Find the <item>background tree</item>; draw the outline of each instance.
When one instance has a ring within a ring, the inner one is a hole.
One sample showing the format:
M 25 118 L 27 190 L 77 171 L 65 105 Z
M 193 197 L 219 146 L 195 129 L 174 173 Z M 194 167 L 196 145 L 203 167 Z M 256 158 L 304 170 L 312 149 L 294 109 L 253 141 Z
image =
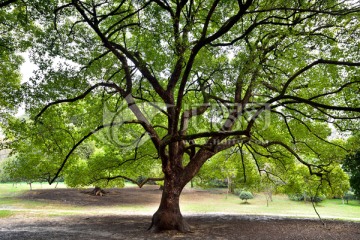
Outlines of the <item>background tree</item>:
M 22 119 L 14 117 L 7 117 L 7 128 L 4 128 L 4 132 L 7 137 L 7 145 L 14 149 L 10 153 L 9 158 L 4 160 L 4 170 L 10 177 L 11 181 L 32 183 L 33 182 L 46 182 L 54 171 L 58 169 L 60 162 L 56 154 L 59 150 L 64 142 L 60 143 L 60 139 L 64 138 L 64 134 L 59 131 L 60 127 L 56 129 L 42 128 L 42 126 L 34 131 L 35 129 L 31 127 L 31 120 L 23 118 Z M 50 137 L 55 135 L 59 138 Z M 57 182 L 62 176 L 60 174 Z
M 224 151 L 220 154 L 218 154 L 207 161 L 196 176 L 195 184 L 202 187 L 211 187 L 209 188 L 223 187 L 221 188 L 227 187 L 229 192 L 233 192 L 235 187 L 235 178 L 237 171 L 237 166 L 239 162 L 238 160 L 234 158 L 235 156 L 232 152 L 228 151 Z
M 327 178 L 323 179 L 318 178 L 314 175 L 310 175 L 306 168 L 300 165 L 290 171 L 289 172 L 287 185 L 284 186 L 286 192 L 289 196 L 290 199 L 299 201 L 303 200 L 306 201 L 310 201 L 327 197 L 329 198 L 338 197 L 342 198 L 349 189 L 349 178 L 342 170 L 339 166 L 329 166 L 329 172 Z
M 138 158 L 150 153 L 158 158 L 150 158 L 154 164 L 161 164 L 164 180 L 164 188 L 159 208 L 153 217 L 152 227 L 155 231 L 173 229 L 188 231 L 189 226 L 180 213 L 179 198 L 183 188 L 199 171 L 206 161 L 220 152 L 240 144 L 261 170 L 265 170 L 266 161 L 271 161 L 286 170 L 294 164 L 294 159 L 305 166 L 310 174 L 325 182 L 328 178 L 333 158 L 319 158 L 318 146 L 325 143 L 333 149 L 342 149 L 342 146 L 328 141 L 329 131 L 327 123 L 331 122 L 340 130 L 356 128 L 356 121 L 359 117 L 360 105 L 357 92 L 359 85 L 359 5 L 353 1 L 267 1 L 261 0 L 215 1 L 178 1 L 156 0 L 145 1 L 71 0 L 57 3 L 48 0 L 39 6 L 37 1 L 27 3 L 42 10 L 37 21 L 42 27 L 32 35 L 34 43 L 31 55 L 39 66 L 36 76 L 23 86 L 27 110 L 35 122 L 28 124 L 37 134 L 40 127 L 49 133 L 44 140 L 58 142 L 50 151 L 60 161 L 58 170 L 50 172 L 49 183 L 55 181 L 63 170 L 77 164 L 75 151 L 82 143 L 106 135 L 112 144 L 124 150 L 121 155 L 140 160 L 132 163 L 141 164 L 145 158 Z M 147 135 L 152 146 L 144 144 Z M 122 134 L 114 134 L 116 129 L 121 129 Z M 318 157 L 308 157 L 308 151 Z M 117 176 L 108 176 L 109 181 Z
M 31 44 L 31 38 L 28 32 L 35 29 L 35 27 L 32 23 L 34 17 L 31 13 L 32 10 L 26 6 L 26 1 L 8 0 L 1 0 L 0 3 L 0 84 L 1 88 L 0 95 L 0 120 L 4 119 L 4 115 L 8 113 L 12 114 L 17 111 L 17 108 L 21 102 L 19 93 L 21 80 L 20 67 L 23 62 L 23 57 L 20 55 L 27 50 Z
M 17 26 L 16 21 L 22 19 L 18 19 L 19 13 L 19 9 L 11 9 L 10 6 L 14 1 L 0 1 L 0 33 L 1 31 L 0 40 L 0 83 L 1 87 L 0 100 L 0 116 L 3 116 L 4 112 L 8 111 L 14 107 L 14 98 L 12 94 L 14 92 L 13 89 L 20 89 L 20 80 L 19 67 L 22 62 L 22 58 L 14 53 L 20 47 L 12 44 L 14 39 L 12 35 L 20 29 Z
M 360 196 L 360 151 L 355 151 L 357 152 L 347 155 L 347 157 L 345 159 L 344 164 L 343 166 L 344 170 L 350 174 L 350 184 L 355 193 L 359 198 Z

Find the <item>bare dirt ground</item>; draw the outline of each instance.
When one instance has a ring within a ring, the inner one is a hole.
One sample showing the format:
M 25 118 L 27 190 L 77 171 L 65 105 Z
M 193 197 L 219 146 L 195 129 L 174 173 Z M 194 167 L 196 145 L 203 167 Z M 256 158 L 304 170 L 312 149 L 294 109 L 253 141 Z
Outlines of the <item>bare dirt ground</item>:
M 250 239 L 323 239 L 360 240 L 360 222 L 326 221 L 326 228 L 318 220 L 282 218 L 278 217 L 260 216 L 207 214 L 201 215 L 185 215 L 186 219 L 193 228 L 193 232 L 184 234 L 173 231 L 155 234 L 146 230 L 151 223 L 151 215 L 110 214 L 58 216 L 41 216 L 16 214 L 12 217 L 0 219 L 0 240 L 15 240 L 42 240 L 55 239 L 68 240 L 133 239 Z M 151 205 L 159 203 L 161 192 L 153 187 L 147 187 L 141 190 L 136 190 L 132 188 L 117 189 L 110 190 L 110 193 L 103 197 L 90 196 L 83 191 L 74 189 L 41 190 L 31 191 L 20 198 L 44 202 L 86 206 L 90 207 L 141 204 Z M 192 196 L 202 194 L 200 193 L 183 192 Z

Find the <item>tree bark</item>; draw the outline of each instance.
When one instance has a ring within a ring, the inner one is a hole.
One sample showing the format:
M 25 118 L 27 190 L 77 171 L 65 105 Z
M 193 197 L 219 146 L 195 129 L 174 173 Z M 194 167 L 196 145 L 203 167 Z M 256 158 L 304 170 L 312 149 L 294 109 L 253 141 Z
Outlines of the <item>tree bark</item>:
M 164 187 L 161 200 L 160 205 L 158 209 L 155 213 L 152 218 L 152 222 L 148 230 L 152 230 L 154 232 L 158 232 L 168 230 L 176 230 L 180 232 L 190 232 L 191 230 L 190 226 L 184 219 L 181 213 L 179 203 L 180 195 L 184 186 L 181 184 L 179 184 L 179 177 L 173 176 L 172 179 L 165 178 Z
M 164 175 L 164 186 L 160 206 L 153 216 L 151 225 L 148 230 L 152 229 L 155 232 L 170 230 L 176 230 L 180 232 L 191 232 L 190 226 L 184 219 L 181 213 L 179 203 L 180 195 L 186 184 L 192 180 L 206 160 L 215 153 L 208 151 L 201 151 L 196 154 L 184 168 L 183 164 L 184 146 L 182 142 L 178 142 L 176 143 L 170 143 L 168 151 L 169 156 L 164 155 L 162 162 L 162 168 Z

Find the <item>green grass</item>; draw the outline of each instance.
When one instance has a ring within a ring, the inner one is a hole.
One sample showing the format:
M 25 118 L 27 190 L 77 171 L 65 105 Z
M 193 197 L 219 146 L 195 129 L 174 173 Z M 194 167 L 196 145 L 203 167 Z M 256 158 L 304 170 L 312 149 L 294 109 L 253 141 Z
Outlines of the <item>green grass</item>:
M 26 183 L 0 183 L 0 197 L 8 195 L 13 195 L 18 193 L 24 191 L 30 190 L 30 185 Z M 64 183 L 60 183 L 56 186 L 55 184 L 51 185 L 50 185 L 46 183 L 33 183 L 32 185 L 32 189 L 52 189 L 56 187 L 57 188 L 66 188 L 66 186 Z
M 0 218 L 6 218 L 12 216 L 14 214 L 13 211 L 7 210 L 0 210 Z
M 45 202 L 28 200 L 17 198 L 26 191 L 28 191 L 31 189 L 27 183 L 19 183 L 15 184 L 11 183 L 0 183 L 0 211 L 6 211 L 1 208 L 22 209 L 21 211 L 25 211 L 26 209 L 31 210 L 33 209 L 38 210 L 65 209 L 70 208 L 75 208 L 64 205 L 54 204 L 49 204 Z M 51 189 L 55 188 L 55 185 L 51 185 L 44 183 L 32 183 L 32 190 L 41 189 Z M 57 188 L 64 188 L 66 187 L 63 183 L 59 183 Z
M 186 189 L 180 200 L 181 209 L 184 214 L 221 213 L 230 214 L 241 214 L 270 215 L 285 216 L 303 218 L 318 218 L 310 202 L 304 202 L 290 201 L 286 195 L 273 195 L 273 202 L 269 202 L 269 206 L 266 205 L 266 200 L 264 194 L 255 194 L 253 199 L 248 200 L 248 204 L 246 204 L 236 196 L 232 194 L 225 194 L 223 190 L 192 190 Z M 121 214 L 125 213 L 130 214 L 153 214 L 159 205 L 138 205 L 140 204 L 109 206 L 80 206 L 51 202 L 26 200 L 16 197 L 29 190 L 29 186 L 25 182 L 14 187 L 13 184 L 0 184 L 0 217 L 10 217 L 16 213 L 36 215 L 40 217 L 45 216 L 89 215 L 104 214 Z M 349 204 L 343 204 L 341 199 L 329 199 L 317 204 L 316 207 L 322 218 L 360 221 L 360 201 L 349 201 Z M 54 187 L 43 184 L 33 184 L 33 189 L 55 188 Z M 67 187 L 63 184 L 58 187 Z
M 217 194 L 213 195 L 209 194 L 204 196 L 200 199 L 195 199 L 190 196 L 189 197 L 185 196 L 182 200 L 181 208 L 183 212 L 208 213 L 248 214 L 265 215 L 287 216 L 303 218 L 304 217 L 309 218 L 313 217 L 316 218 L 317 216 L 310 202 L 301 202 L 289 200 L 287 196 L 283 195 L 277 195 L 273 196 L 273 202 L 269 202 L 269 206 L 267 206 L 265 196 L 261 194 L 255 194 L 255 198 L 248 200 L 247 204 L 240 200 L 239 197 L 231 194 Z M 328 199 L 316 205 L 317 210 L 323 218 L 334 219 L 339 219 L 360 221 L 360 201 L 349 201 L 349 204 L 342 204 L 342 200 L 338 199 Z

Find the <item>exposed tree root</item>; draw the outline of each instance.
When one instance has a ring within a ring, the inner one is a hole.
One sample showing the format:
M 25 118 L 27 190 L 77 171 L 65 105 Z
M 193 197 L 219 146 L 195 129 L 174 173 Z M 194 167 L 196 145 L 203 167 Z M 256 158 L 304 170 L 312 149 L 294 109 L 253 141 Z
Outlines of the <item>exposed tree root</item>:
M 175 230 L 183 233 L 187 233 L 192 232 L 191 229 L 190 225 L 186 222 L 181 214 L 182 213 L 178 213 L 163 211 L 158 211 L 153 215 L 151 224 L 148 229 L 155 233 L 156 233 L 168 230 Z
M 91 195 L 98 196 L 103 196 L 108 193 L 102 189 L 101 188 L 96 186 L 93 190 L 89 192 Z

